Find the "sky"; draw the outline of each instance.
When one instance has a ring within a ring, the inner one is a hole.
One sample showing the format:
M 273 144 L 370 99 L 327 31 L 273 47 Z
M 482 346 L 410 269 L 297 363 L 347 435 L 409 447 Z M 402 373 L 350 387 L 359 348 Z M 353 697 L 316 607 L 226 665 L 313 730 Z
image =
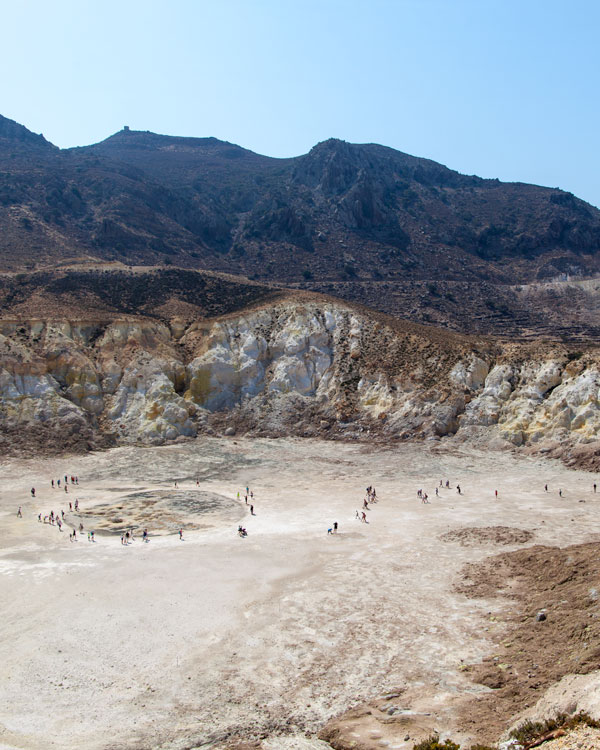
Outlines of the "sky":
M 315 144 L 332 136 L 357 143 L 375 142 L 442 163 L 465 174 L 560 187 L 600 207 L 600 153 L 597 142 L 600 125 L 600 2 L 594 0 L 122 0 L 2 0 L 0 112 L 63 148 L 99 142 L 126 125 L 133 129 L 176 135 L 220 138 L 270 156 L 285 157 L 305 153 Z

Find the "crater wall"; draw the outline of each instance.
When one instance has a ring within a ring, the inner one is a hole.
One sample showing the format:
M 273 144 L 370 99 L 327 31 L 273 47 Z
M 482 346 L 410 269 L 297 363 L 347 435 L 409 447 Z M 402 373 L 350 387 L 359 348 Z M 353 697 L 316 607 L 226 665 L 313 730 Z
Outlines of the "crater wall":
M 595 349 L 574 352 L 562 344 L 523 344 L 475 339 L 413 326 L 403 326 L 336 303 L 289 302 L 213 320 L 160 322 L 144 318 L 103 320 L 0 320 L 0 424 L 6 448 L 25 445 L 40 431 L 56 436 L 56 449 L 130 443 L 159 444 L 206 434 L 296 435 L 354 439 L 441 439 L 445 437 L 540 450 L 595 454 L 600 418 L 600 352 Z

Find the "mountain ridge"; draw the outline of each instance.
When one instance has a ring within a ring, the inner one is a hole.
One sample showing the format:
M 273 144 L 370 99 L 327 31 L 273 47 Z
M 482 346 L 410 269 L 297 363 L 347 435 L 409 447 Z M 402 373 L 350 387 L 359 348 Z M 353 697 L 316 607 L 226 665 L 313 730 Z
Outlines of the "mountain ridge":
M 46 140 L 42 134 L 35 134 L 24 126 L 11 119 L 5 117 L 0 114 L 0 146 L 5 142 L 24 144 L 55 150 L 60 150 L 55 145 Z
M 307 154 L 280 160 L 215 138 L 178 137 L 124 129 L 93 145 L 61 150 L 9 119 L 0 118 L 0 271 L 32 270 L 77 262 L 119 262 L 129 265 L 168 266 L 229 273 L 269 284 L 331 292 L 328 285 L 350 302 L 359 287 L 379 310 L 399 315 L 395 299 L 412 294 L 413 284 L 468 282 L 471 286 L 530 284 L 564 277 L 591 278 L 600 273 L 600 211 L 571 194 L 557 189 L 462 174 L 441 164 L 376 144 L 351 144 L 333 137 L 315 145 Z M 390 292 L 380 296 L 377 291 L 384 281 Z

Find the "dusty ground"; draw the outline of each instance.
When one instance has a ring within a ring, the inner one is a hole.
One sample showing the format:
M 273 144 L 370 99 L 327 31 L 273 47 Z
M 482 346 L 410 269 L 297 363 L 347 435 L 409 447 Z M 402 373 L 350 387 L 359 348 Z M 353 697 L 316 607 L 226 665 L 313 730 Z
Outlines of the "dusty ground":
M 489 596 L 494 594 L 508 596 L 500 616 L 493 618 L 493 625 L 503 633 L 494 652 L 479 663 L 466 667 L 475 681 L 493 688 L 493 692 L 469 702 L 461 709 L 463 727 L 476 729 L 478 735 L 490 742 L 506 729 L 507 719 L 535 704 L 546 689 L 568 674 L 588 674 L 600 669 L 600 603 L 598 599 L 598 583 L 600 579 L 599 543 L 586 543 L 561 549 L 538 545 L 492 557 L 483 563 L 467 565 L 464 572 L 465 578 L 457 587 L 470 596 Z
M 509 538 L 496 539 L 489 529 L 500 526 L 534 532 L 532 543 L 563 546 L 597 539 L 594 524 L 600 498 L 592 493 L 593 476 L 568 470 L 558 463 L 500 453 L 453 452 L 406 445 L 384 450 L 358 445 L 302 440 L 205 440 L 161 448 L 123 448 L 70 459 L 8 460 L 0 470 L 0 602 L 0 748 L 123 748 L 194 748 L 213 741 L 267 737 L 264 748 L 318 748 L 316 733 L 329 718 L 376 694 L 389 694 L 385 707 L 420 714 L 445 718 L 452 727 L 454 700 L 465 692 L 484 695 L 490 688 L 472 683 L 462 666 L 488 657 L 495 635 L 489 618 L 501 616 L 502 600 L 468 597 L 454 588 L 463 565 L 512 546 Z M 67 507 L 77 497 L 81 504 L 80 517 L 66 515 L 74 523 L 97 523 L 95 544 L 37 521 L 37 515 Z M 140 492 L 161 502 L 148 508 L 149 543 L 120 544 L 120 530 L 129 524 L 142 527 Z M 411 748 L 413 740 L 404 741 L 401 722 L 380 724 L 371 741 L 378 747 Z M 375 484 L 380 501 L 368 511 L 368 525 L 354 519 L 368 484 Z M 485 533 L 469 532 L 467 547 L 458 541 L 442 542 L 439 536 L 463 527 L 485 529 Z M 78 474 L 80 488 L 51 490 L 50 477 Z M 255 493 L 256 516 L 250 516 L 242 498 L 247 483 Z M 167 493 L 199 494 L 196 502 L 168 503 Z M 460 484 L 464 494 L 445 489 L 433 492 L 440 479 Z M 101 532 L 100 515 L 110 520 L 113 508 L 121 520 Z M 238 519 L 249 529 L 246 540 L 236 534 Z M 415 495 L 422 487 L 432 502 L 423 505 Z M 164 531 L 184 527 L 184 541 Z M 338 535 L 326 535 L 334 520 L 341 524 Z M 23 519 L 16 517 L 17 506 L 23 505 Z

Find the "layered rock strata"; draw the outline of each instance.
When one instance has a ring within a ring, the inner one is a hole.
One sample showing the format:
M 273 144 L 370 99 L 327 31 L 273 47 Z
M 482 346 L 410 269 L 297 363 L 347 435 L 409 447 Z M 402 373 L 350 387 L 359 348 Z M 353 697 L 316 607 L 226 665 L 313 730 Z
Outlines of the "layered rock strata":
M 470 338 L 403 323 L 331 302 L 285 302 L 219 318 L 192 322 L 174 318 L 167 322 L 145 318 L 115 317 L 103 320 L 0 320 L 0 427 L 12 444 L 33 439 L 39 431 L 57 436 L 57 447 L 94 447 L 101 444 L 132 443 L 158 444 L 216 431 L 270 435 L 314 435 L 369 439 L 436 439 L 451 435 L 503 445 L 543 447 L 594 446 L 600 424 L 600 350 L 570 351 L 566 345 L 518 344 Z

